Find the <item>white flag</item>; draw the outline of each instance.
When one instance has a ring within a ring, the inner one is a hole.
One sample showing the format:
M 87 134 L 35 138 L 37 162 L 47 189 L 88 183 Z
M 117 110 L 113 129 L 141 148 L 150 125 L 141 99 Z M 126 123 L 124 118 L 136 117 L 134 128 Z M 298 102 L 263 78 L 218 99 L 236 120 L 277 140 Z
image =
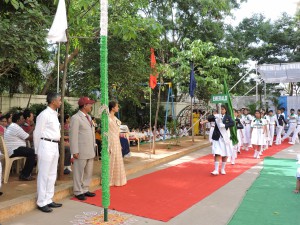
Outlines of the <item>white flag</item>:
M 65 32 L 68 26 L 67 23 L 67 18 L 66 11 L 65 0 L 59 0 L 58 6 L 53 23 L 48 33 L 47 39 L 51 40 L 53 42 L 67 42 L 66 32 Z

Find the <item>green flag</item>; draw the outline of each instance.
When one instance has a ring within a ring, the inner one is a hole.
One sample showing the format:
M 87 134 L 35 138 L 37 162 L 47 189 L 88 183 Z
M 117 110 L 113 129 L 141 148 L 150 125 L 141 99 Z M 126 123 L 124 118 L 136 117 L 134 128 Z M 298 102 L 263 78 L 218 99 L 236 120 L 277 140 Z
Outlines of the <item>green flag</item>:
M 234 121 L 234 114 L 232 106 L 231 100 L 228 89 L 226 80 L 224 77 L 224 87 L 223 94 L 227 95 L 228 97 L 228 102 L 226 104 L 228 111 L 229 114 L 232 118 Z M 232 140 L 232 144 L 235 145 L 238 143 L 237 132 L 237 130 L 236 123 L 233 124 L 235 124 L 234 127 L 230 127 L 230 133 L 231 135 L 230 139 Z

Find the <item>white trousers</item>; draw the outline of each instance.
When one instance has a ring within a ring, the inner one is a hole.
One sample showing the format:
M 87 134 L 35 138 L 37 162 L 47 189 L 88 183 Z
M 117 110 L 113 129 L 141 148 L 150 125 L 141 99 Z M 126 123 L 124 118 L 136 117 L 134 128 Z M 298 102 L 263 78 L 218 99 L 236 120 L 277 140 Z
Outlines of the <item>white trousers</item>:
M 275 129 L 275 125 L 270 124 L 269 127 L 269 135 L 270 133 L 269 140 L 269 145 L 272 146 L 274 138 Z
M 292 143 L 295 143 L 297 139 L 299 141 L 298 139 L 298 135 L 300 131 L 300 125 L 297 125 L 297 126 L 292 137 Z
M 276 142 L 274 142 L 278 145 L 281 144 L 282 139 L 281 141 L 281 135 L 283 128 L 283 126 L 277 126 L 276 129 L 276 134 L 277 134 L 276 138 Z
M 40 207 L 50 204 L 54 195 L 54 188 L 57 175 L 57 168 L 58 164 L 59 152 L 58 143 L 51 142 L 43 140 L 41 140 L 39 146 L 37 154 L 38 158 L 38 167 L 39 169 L 37 179 L 37 205 Z
M 244 144 L 248 144 L 248 146 L 251 145 L 251 126 L 250 124 L 246 124 L 244 128 L 245 132 L 244 140 Z
M 289 126 L 289 128 L 287 132 L 284 136 L 283 139 L 285 139 L 289 137 L 291 133 L 295 131 L 297 124 L 298 123 L 290 123 Z

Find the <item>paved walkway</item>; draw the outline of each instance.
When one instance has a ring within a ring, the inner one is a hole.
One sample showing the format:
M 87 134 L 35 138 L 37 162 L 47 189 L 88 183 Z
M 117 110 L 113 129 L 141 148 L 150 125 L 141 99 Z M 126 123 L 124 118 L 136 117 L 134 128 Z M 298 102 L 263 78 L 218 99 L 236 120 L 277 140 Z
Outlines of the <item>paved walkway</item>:
M 162 225 L 166 224 L 171 225 L 206 225 L 210 224 L 215 225 L 225 225 L 227 224 L 242 200 L 246 192 L 258 175 L 262 167 L 262 163 L 259 163 L 238 177 L 209 196 L 166 223 L 145 218 L 130 215 L 122 213 L 122 215 L 129 217 L 130 224 L 139 225 Z M 100 212 L 101 208 L 86 204 L 65 199 L 62 203 L 64 204 L 63 208 L 55 209 L 53 213 L 49 214 L 42 213 L 37 210 L 34 210 L 26 214 L 4 223 L 6 225 L 32 225 L 73 224 L 77 224 L 73 222 L 79 220 L 85 213 Z M 153 168 L 142 171 L 129 176 L 129 179 L 131 179 L 184 162 L 186 162 L 210 153 L 211 149 L 210 146 L 189 154 L 178 159 Z M 297 152 L 296 149 L 299 149 L 299 144 L 288 148 L 275 155 L 274 157 L 296 159 Z

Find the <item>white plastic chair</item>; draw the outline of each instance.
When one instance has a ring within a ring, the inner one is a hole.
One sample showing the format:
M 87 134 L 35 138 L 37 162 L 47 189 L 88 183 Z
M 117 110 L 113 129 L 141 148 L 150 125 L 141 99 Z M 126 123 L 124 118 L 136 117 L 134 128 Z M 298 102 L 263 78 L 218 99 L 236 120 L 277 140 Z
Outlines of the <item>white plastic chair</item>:
M 8 152 L 6 146 L 6 145 L 2 136 L 0 136 L 0 150 L 3 152 L 5 161 L 4 178 L 4 183 L 8 183 L 8 181 L 12 164 L 15 160 L 26 160 L 26 157 L 17 157 L 9 158 Z M 19 164 L 17 164 L 17 170 L 19 173 Z

